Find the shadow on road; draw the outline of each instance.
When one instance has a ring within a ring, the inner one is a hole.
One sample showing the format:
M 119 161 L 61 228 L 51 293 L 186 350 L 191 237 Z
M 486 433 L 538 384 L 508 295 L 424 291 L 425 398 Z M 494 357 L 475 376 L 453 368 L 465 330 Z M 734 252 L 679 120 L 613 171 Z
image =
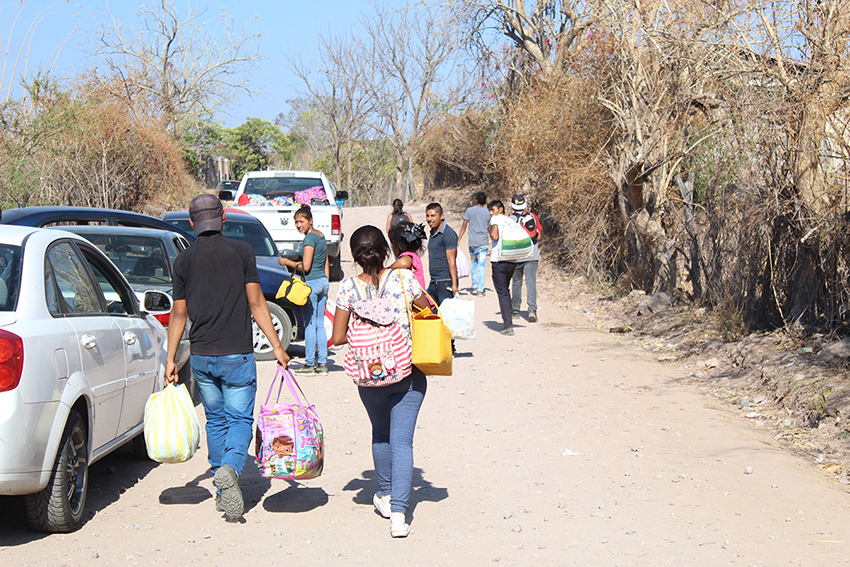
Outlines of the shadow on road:
M 152 461 L 137 459 L 133 453 L 132 444 L 128 443 L 92 465 L 89 470 L 88 490 L 83 523 L 80 529 L 85 530 L 87 521 L 119 499 L 122 494 L 134 486 L 159 464 Z M 23 497 L 2 497 L 0 501 L 0 546 L 16 546 L 40 540 L 51 535 L 29 531 Z
M 267 511 L 273 513 L 292 513 L 307 512 L 325 505 L 329 501 L 329 496 L 323 489 L 316 487 L 307 487 L 298 483 L 297 481 L 283 481 L 289 483 L 288 487 L 273 494 L 267 497 L 263 501 L 263 508 Z
M 439 502 L 448 498 L 448 489 L 440 487 L 436 487 L 424 478 L 423 469 L 415 467 L 413 473 L 411 494 L 409 501 L 408 513 L 411 514 L 420 502 Z M 354 503 L 373 507 L 373 497 L 378 488 L 374 469 L 362 472 L 362 478 L 351 480 L 342 490 L 347 491 L 357 491 L 352 499 Z

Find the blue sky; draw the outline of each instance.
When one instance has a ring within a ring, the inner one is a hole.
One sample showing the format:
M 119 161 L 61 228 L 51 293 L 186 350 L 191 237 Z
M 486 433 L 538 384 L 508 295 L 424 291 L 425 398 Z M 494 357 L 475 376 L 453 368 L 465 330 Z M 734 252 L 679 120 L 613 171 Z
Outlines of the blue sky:
M 287 54 L 299 55 L 309 61 L 317 33 L 338 32 L 348 27 L 355 30 L 359 27 L 359 13 L 372 10 L 368 0 L 312 0 L 308 2 L 287 0 L 248 0 L 225 2 L 197 0 L 174 0 L 182 14 L 189 8 L 208 9 L 208 15 L 216 15 L 222 10 L 226 11 L 238 27 L 244 25 L 249 33 L 263 33 L 261 50 L 265 57 L 252 80 L 264 84 L 264 97 L 236 99 L 226 113 L 216 117 L 231 127 L 242 123 L 249 116 L 273 120 L 279 113 L 288 111 L 286 101 L 298 95 L 298 81 L 285 67 Z M 0 97 L 6 98 L 11 84 L 14 97 L 21 75 L 31 75 L 36 68 L 50 69 L 57 76 L 74 76 L 88 64 L 88 42 L 97 20 L 106 20 L 110 13 L 126 25 L 136 27 L 139 0 L 91 0 L 73 1 L 29 0 L 0 0 Z

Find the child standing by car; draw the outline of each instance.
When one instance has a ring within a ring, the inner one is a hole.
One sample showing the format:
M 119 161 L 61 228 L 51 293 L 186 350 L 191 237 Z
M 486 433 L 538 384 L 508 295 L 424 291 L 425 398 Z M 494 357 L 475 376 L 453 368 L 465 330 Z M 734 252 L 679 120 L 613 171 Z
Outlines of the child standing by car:
M 298 262 L 284 258 L 279 258 L 277 263 L 294 269 L 296 274 L 303 274 L 305 282 L 311 289 L 309 300 L 302 308 L 302 313 L 305 324 L 305 361 L 303 366 L 293 372 L 300 375 L 328 375 L 327 362 L 328 342 L 324 325 L 324 316 L 329 290 L 329 279 L 327 257 L 327 246 L 324 234 L 313 227 L 313 218 L 310 206 L 304 204 L 294 214 L 296 228 L 304 237 L 299 253 L 302 259 Z

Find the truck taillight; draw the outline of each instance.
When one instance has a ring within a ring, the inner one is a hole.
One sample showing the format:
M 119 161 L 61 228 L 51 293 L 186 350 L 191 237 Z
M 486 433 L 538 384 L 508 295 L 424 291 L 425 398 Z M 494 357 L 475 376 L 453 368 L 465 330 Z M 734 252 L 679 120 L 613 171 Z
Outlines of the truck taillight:
M 340 235 L 341 231 L 341 220 L 340 215 L 334 214 L 331 218 L 331 235 Z
M 169 324 L 170 320 L 170 311 L 169 313 L 159 314 L 153 316 L 163 325 L 163 326 L 167 328 Z
M 14 390 L 18 385 L 21 379 L 23 364 L 23 342 L 20 337 L 10 332 L 4 330 L 0 330 L 0 392 Z

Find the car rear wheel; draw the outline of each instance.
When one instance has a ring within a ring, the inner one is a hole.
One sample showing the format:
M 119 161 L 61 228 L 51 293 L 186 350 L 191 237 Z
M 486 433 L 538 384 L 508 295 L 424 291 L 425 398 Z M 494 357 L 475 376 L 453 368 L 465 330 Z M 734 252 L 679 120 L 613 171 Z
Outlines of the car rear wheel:
M 267 302 L 273 324 L 284 350 L 288 347 L 292 337 L 292 324 L 288 315 L 284 309 L 277 305 L 271 302 Z M 274 354 L 272 344 L 252 318 L 253 344 L 255 360 L 262 361 L 274 360 Z
M 49 483 L 42 491 L 25 497 L 27 517 L 31 527 L 35 530 L 49 532 L 71 532 L 79 528 L 82 522 L 87 491 L 88 473 L 88 441 L 86 428 L 81 417 L 76 411 L 72 410 L 69 415 L 62 438 Z

